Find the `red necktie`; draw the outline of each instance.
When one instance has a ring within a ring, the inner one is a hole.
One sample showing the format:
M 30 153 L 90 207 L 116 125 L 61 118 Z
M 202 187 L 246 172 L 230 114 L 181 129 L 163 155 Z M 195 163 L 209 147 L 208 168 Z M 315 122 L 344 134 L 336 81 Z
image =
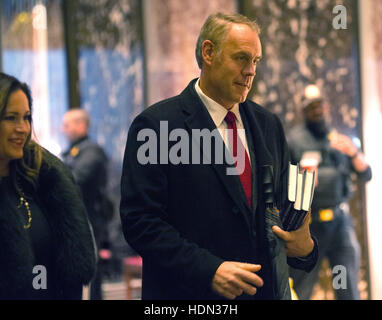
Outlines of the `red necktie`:
M 236 117 L 234 113 L 229 111 L 226 116 L 225 119 L 228 129 L 231 130 L 233 134 L 228 134 L 229 140 L 230 149 L 235 160 L 238 155 L 238 145 L 239 143 L 239 151 L 243 149 L 243 152 L 239 152 L 239 157 L 244 155 L 245 159 L 245 166 L 243 172 L 239 176 L 242 186 L 249 204 L 250 208 L 252 208 L 252 175 L 250 163 L 248 155 L 240 138 L 238 134 L 236 123 Z M 238 159 L 235 163 L 235 168 L 237 165 L 242 160 Z

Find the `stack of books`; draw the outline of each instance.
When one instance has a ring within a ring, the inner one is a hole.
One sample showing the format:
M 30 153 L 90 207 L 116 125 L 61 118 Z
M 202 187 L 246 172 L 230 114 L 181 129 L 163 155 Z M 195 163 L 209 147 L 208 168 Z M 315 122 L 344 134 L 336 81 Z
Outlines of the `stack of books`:
M 306 216 L 310 209 L 313 198 L 315 185 L 315 171 L 309 171 L 305 170 L 301 172 L 298 163 L 297 165 L 289 164 L 288 191 L 288 202 L 281 218 L 283 224 L 284 230 L 289 231 L 297 230 L 302 224 Z

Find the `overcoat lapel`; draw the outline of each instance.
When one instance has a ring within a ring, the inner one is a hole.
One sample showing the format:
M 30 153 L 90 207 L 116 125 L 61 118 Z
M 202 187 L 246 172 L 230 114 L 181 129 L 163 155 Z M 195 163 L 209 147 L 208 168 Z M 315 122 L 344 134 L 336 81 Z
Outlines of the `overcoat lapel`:
M 244 122 L 245 120 L 247 138 L 252 148 L 250 148 L 251 152 L 251 156 L 252 168 L 255 168 L 255 175 L 253 175 L 254 179 L 255 187 L 254 189 L 256 200 L 255 202 L 257 206 L 259 204 L 257 200 L 262 198 L 262 195 L 258 193 L 262 189 L 261 186 L 263 182 L 262 179 L 262 168 L 265 166 L 274 166 L 273 159 L 267 147 L 266 140 L 264 136 L 264 129 L 262 130 L 259 120 L 256 117 L 255 113 L 250 109 L 248 105 L 244 102 L 243 104 L 240 104 L 240 111 L 243 116 Z M 267 134 L 271 134 L 271 132 L 267 132 Z
M 245 101 L 243 104 L 240 104 L 240 112 L 246 116 L 244 117 L 247 121 L 249 126 L 250 127 L 245 130 L 249 129 L 250 133 L 246 131 L 247 135 L 251 133 L 251 138 L 253 138 L 253 143 L 255 151 L 256 157 L 256 161 L 259 168 L 266 165 L 273 165 L 273 162 L 271 154 L 268 149 L 266 145 L 266 141 L 262 130 L 259 122 L 255 114 L 249 107 Z

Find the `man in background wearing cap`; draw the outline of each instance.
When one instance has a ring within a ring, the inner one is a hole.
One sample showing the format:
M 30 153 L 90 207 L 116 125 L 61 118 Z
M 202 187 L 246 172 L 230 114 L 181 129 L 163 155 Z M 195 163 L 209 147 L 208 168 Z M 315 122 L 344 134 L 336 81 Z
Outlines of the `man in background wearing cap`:
M 318 88 L 314 86 L 308 86 L 305 92 L 305 99 L 303 105 L 303 112 L 305 123 L 292 129 L 287 138 L 290 149 L 292 161 L 296 163 L 300 161 L 300 168 L 317 168 L 317 177 L 316 188 L 312 205 L 312 214 L 311 233 L 317 238 L 320 250 L 318 263 L 311 273 L 302 273 L 295 269 L 291 269 L 291 275 L 294 281 L 294 288 L 299 298 L 303 300 L 310 298 L 314 286 L 317 281 L 321 263 L 324 258 L 328 258 L 331 268 L 337 266 L 346 267 L 346 280 L 333 288 L 338 300 L 357 300 L 361 298 L 358 288 L 358 276 L 360 264 L 360 246 L 357 240 L 352 220 L 349 211 L 348 201 L 352 194 L 352 184 L 351 177 L 354 172 L 363 184 L 371 179 L 371 170 L 360 150 L 356 147 L 350 138 L 331 130 L 328 122 L 329 106 L 322 97 Z

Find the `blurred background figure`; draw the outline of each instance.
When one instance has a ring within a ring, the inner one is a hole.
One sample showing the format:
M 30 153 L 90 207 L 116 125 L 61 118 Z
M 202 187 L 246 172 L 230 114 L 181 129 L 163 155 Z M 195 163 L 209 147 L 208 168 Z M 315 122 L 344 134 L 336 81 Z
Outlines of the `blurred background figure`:
M 304 123 L 294 128 L 289 132 L 288 139 L 291 154 L 292 162 L 300 162 L 301 168 L 317 169 L 317 182 L 312 207 L 312 214 L 311 233 L 318 239 L 319 249 L 319 261 L 311 273 L 303 273 L 291 268 L 291 275 L 294 281 L 294 287 L 299 299 L 310 299 L 313 288 L 318 279 L 318 274 L 322 260 L 327 257 L 331 267 L 344 266 L 346 271 L 346 278 L 337 288 L 333 287 L 337 300 L 357 300 L 361 298 L 358 288 L 358 278 L 360 266 L 360 246 L 357 239 L 352 219 L 350 215 L 348 202 L 352 195 L 352 177 L 355 173 L 356 178 L 365 183 L 371 179 L 371 170 L 362 153 L 350 138 L 329 127 L 329 104 L 323 97 L 319 88 L 314 85 L 308 85 L 305 90 L 305 96 L 303 104 Z
M 60 160 L 31 139 L 32 133 L 32 97 L 28 86 L 13 77 L 0 72 L 0 241 L 1 245 L 0 264 L 0 299 L 45 300 L 82 299 L 82 286 L 89 283 L 94 273 L 96 258 L 94 252 L 94 243 L 84 204 L 70 172 Z
M 96 274 L 91 284 L 90 291 L 90 300 L 102 300 L 102 281 L 105 264 L 105 260 L 109 260 L 111 256 L 108 229 L 108 223 L 111 221 L 113 213 L 113 205 L 107 195 L 107 167 L 108 159 L 103 149 L 89 138 L 88 133 L 90 125 L 90 118 L 86 111 L 82 109 L 71 109 L 63 116 L 62 131 L 68 139 L 70 143 L 69 149 L 63 153 L 63 160 L 72 171 L 76 181 L 80 187 L 87 211 L 93 228 L 98 251 L 98 261 Z

